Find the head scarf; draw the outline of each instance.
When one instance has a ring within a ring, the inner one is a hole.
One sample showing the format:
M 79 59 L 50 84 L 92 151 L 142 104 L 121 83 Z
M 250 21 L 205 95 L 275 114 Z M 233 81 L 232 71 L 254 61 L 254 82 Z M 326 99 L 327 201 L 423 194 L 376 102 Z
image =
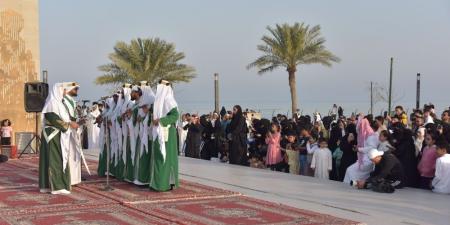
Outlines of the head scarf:
M 74 82 L 64 82 L 62 83 L 61 84 L 61 85 L 64 89 L 67 93 L 68 92 L 75 88 L 79 88 L 80 87 L 78 83 Z
M 91 109 L 90 114 L 93 118 L 93 119 L 97 118 L 100 114 L 100 111 L 98 107 L 96 106 L 98 105 L 94 105 Z
M 122 107 L 124 104 L 124 98 L 122 97 L 123 95 L 120 90 L 118 92 L 117 91 L 118 99 L 112 115 L 115 119 L 116 118 L 121 115 L 121 111 Z
M 141 150 L 140 152 L 141 156 L 142 156 L 144 152 L 144 148 L 147 153 L 148 153 L 148 146 L 149 130 L 148 132 L 149 127 L 147 126 L 149 119 L 149 115 L 144 113 L 143 109 L 140 107 L 147 106 L 148 109 L 152 103 L 153 105 L 154 99 L 155 101 L 155 96 L 150 86 L 149 87 L 146 83 L 142 85 L 141 84 L 142 95 L 140 99 L 138 104 L 140 108 L 139 108 L 138 112 L 141 117 L 144 118 L 142 122 L 141 120 L 139 132 L 140 131 L 141 144 L 140 146 Z
M 114 97 L 111 97 L 107 99 L 106 103 L 109 107 L 109 108 L 106 113 L 105 116 L 106 117 L 109 119 L 113 116 L 116 105 L 116 102 L 114 101 Z
M 157 85 L 157 90 L 153 110 L 153 119 L 159 119 L 165 116 L 174 108 L 178 107 L 177 102 L 175 101 L 172 88 L 168 84 L 167 86 L 168 82 L 163 81 Z M 158 139 L 160 146 L 160 150 L 165 162 L 166 155 L 165 142 L 166 136 L 164 129 L 169 129 L 166 127 L 164 128 L 160 123 L 159 126 L 153 126 L 153 140 Z
M 155 100 L 155 95 L 153 91 L 150 86 L 144 85 L 145 86 L 141 86 L 142 94 L 141 98 L 139 101 L 139 106 L 141 107 L 145 105 L 151 105 Z
M 237 109 L 237 111 L 233 116 L 231 122 L 229 126 L 230 126 L 229 130 L 232 131 L 236 129 L 240 121 L 243 117 L 243 114 L 241 106 L 237 105 L 236 105 L 233 107 Z
M 123 99 L 124 97 L 123 106 L 121 108 L 121 114 L 124 114 L 127 110 L 131 101 L 131 90 L 130 86 L 124 85 L 123 90 Z
M 154 106 L 154 116 L 153 114 L 154 119 L 160 119 L 160 118 L 165 116 L 171 110 L 176 107 L 178 107 L 177 103 L 174 98 L 173 91 L 171 87 L 163 83 L 164 84 L 158 84 L 157 87 L 157 92 L 155 97 Z
M 373 134 L 374 134 L 374 131 L 370 125 L 370 123 L 368 119 L 364 118 L 362 118 L 358 124 L 358 147 L 365 147 L 364 144 L 365 140 L 367 140 L 367 138 Z
M 62 120 L 66 122 L 70 122 L 70 118 L 68 113 L 63 103 L 64 93 L 64 88 L 63 88 L 61 83 L 55 83 L 53 87 L 46 100 L 46 102 L 43 108 L 42 113 L 47 113 L 52 112 L 58 115 Z M 42 125 L 45 126 L 45 124 Z
M 369 120 L 361 116 L 358 121 L 357 128 L 358 133 L 357 136 L 357 146 L 358 148 L 362 148 L 365 147 L 365 143 L 369 136 L 370 136 L 375 133 L 370 124 Z M 363 163 L 363 154 L 362 154 L 358 152 L 358 161 L 360 167 Z

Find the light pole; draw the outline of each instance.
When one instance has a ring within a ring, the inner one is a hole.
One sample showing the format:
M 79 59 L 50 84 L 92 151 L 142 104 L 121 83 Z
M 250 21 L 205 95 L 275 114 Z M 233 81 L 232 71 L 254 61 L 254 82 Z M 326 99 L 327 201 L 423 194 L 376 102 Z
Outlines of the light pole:
M 371 80 L 370 85 L 370 114 L 374 115 L 373 114 L 373 83 Z
M 416 93 L 416 109 L 419 109 L 420 107 L 420 87 L 421 89 L 420 84 L 421 86 L 420 79 L 421 79 L 420 75 L 421 77 L 420 73 L 417 73 L 417 78 Z
M 214 75 L 214 84 L 215 100 L 215 112 L 218 113 L 219 113 L 219 75 L 220 74 L 216 73 Z
M 392 87 L 393 71 L 393 57 L 391 57 L 390 60 L 390 75 L 389 88 L 388 105 L 388 114 L 391 115 L 392 93 Z
M 48 71 L 47 70 L 43 70 L 42 73 L 42 77 L 43 75 L 42 79 L 43 83 L 48 83 Z

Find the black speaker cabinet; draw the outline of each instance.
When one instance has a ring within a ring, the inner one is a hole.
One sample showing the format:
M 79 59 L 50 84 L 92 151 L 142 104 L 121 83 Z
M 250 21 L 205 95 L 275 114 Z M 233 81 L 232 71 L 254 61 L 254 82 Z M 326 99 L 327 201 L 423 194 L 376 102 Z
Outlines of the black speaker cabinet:
M 25 83 L 24 90 L 24 99 L 25 111 L 28 112 L 41 112 L 45 104 L 46 99 L 48 95 L 48 91 L 49 87 L 47 83 L 39 82 L 27 82 L 29 83 Z

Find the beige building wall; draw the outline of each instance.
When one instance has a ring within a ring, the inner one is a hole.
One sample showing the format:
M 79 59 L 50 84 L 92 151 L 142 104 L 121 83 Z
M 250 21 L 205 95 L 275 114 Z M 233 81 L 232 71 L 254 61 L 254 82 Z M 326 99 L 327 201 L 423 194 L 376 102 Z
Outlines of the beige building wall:
M 0 0 L 0 120 L 8 118 L 12 121 L 14 132 L 25 131 L 34 131 L 35 122 L 33 113 L 26 113 L 24 109 L 24 83 L 30 81 L 35 81 L 39 79 L 40 75 L 39 30 L 39 15 L 38 0 Z

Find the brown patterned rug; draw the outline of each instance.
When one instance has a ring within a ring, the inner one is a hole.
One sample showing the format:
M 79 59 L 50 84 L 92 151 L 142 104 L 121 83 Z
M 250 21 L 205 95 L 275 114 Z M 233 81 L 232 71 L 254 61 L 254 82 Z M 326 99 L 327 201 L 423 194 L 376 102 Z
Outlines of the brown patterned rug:
M 55 195 L 39 193 L 38 185 L 38 157 L 26 157 L 19 160 L 13 160 L 0 164 L 0 225 L 7 224 L 312 224 L 360 224 L 356 222 L 342 219 L 328 215 L 259 200 L 243 196 L 239 193 L 216 188 L 182 180 L 180 182 L 180 188 L 173 191 L 164 193 L 151 191 L 148 187 L 141 187 L 111 179 L 114 190 L 109 192 L 102 191 L 105 178 L 94 175 L 87 177 L 88 181 L 74 187 L 71 195 Z M 96 171 L 96 161 L 88 161 L 92 173 Z M 82 175 L 87 176 L 85 170 Z

